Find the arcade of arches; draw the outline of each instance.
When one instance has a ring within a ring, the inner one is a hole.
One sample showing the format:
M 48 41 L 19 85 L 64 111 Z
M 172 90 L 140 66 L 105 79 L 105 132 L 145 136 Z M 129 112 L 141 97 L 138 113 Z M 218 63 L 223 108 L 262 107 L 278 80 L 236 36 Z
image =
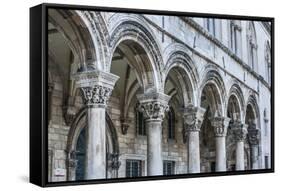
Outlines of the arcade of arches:
M 264 146 L 270 142 L 269 119 L 269 108 L 260 105 L 260 97 L 264 88 L 259 87 L 258 91 L 249 84 L 254 76 L 243 81 L 223 68 L 210 61 L 202 61 L 207 58 L 194 53 L 187 44 L 175 43 L 172 37 L 160 33 L 148 21 L 149 17 L 135 15 L 67 10 L 51 10 L 49 12 L 48 35 L 49 48 L 48 53 L 48 131 L 49 181 L 70 181 L 75 180 L 164 175 L 243 170 L 270 168 L 270 157 Z M 206 34 L 199 31 L 200 27 L 190 29 L 201 35 Z M 266 82 L 259 82 L 261 87 Z

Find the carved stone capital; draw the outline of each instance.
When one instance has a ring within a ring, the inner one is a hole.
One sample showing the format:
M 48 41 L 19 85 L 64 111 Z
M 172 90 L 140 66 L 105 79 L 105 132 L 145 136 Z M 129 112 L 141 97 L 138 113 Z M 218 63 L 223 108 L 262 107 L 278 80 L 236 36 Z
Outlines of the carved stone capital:
M 234 121 L 232 125 L 234 136 L 234 137 L 237 142 L 244 141 L 246 139 L 247 133 L 247 126 L 248 126 L 247 124 L 243 124 L 239 121 Z
M 137 97 L 139 101 L 139 105 L 138 109 L 142 112 L 143 112 L 145 119 L 152 119 L 163 120 L 165 113 L 165 112 L 169 110 L 169 106 L 168 103 L 170 98 L 171 97 L 164 94 L 155 92 L 151 92 L 153 93 L 143 94 L 137 95 Z
M 67 155 L 68 155 L 68 157 L 66 161 L 66 164 L 67 168 L 71 169 L 75 169 L 77 167 L 76 152 L 72 150 L 73 151 L 69 151 Z
M 87 71 L 87 68 L 81 71 L 77 72 L 73 77 L 76 81 L 76 86 L 80 88 L 81 90 L 82 96 L 84 103 L 88 106 L 92 106 L 99 105 L 106 106 L 108 100 L 112 92 L 112 90 L 116 82 L 119 78 L 119 77 L 113 74 L 93 69 L 89 68 Z
M 119 160 L 119 154 L 117 153 L 109 153 L 108 156 L 108 166 L 113 170 L 118 170 L 121 165 L 121 162 Z
M 112 92 L 112 89 L 103 86 L 97 85 L 92 86 L 94 87 L 81 87 L 81 91 L 83 100 L 84 102 L 87 106 L 102 105 L 106 106 L 108 99 L 109 99 Z
M 248 124 L 248 133 L 249 143 L 252 145 L 258 145 L 259 143 L 260 136 L 260 132 L 259 129 L 256 128 L 256 124 L 252 121 Z
M 203 121 L 204 114 L 206 110 L 203 108 L 199 107 L 195 107 L 192 105 L 187 106 L 189 107 L 184 108 L 183 116 L 184 120 L 184 123 L 186 127 L 186 131 L 200 131 L 201 126 Z
M 130 125 L 130 121 L 127 119 L 123 119 L 119 120 L 121 121 L 121 131 L 123 135 L 126 135 L 127 133 L 127 131 Z
M 225 137 L 227 133 L 228 126 L 230 121 L 230 118 L 224 117 L 215 117 L 211 119 L 211 123 L 214 129 L 214 133 L 216 137 Z

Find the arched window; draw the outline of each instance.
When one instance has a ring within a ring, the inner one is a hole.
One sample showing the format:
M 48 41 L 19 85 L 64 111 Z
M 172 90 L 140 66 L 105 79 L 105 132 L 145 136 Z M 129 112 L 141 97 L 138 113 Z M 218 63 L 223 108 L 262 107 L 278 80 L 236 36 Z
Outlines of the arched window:
M 253 22 L 249 22 L 247 29 L 247 35 L 248 53 L 248 63 L 251 68 L 256 71 L 257 71 L 257 44 L 256 35 L 255 31 L 254 24 Z
M 215 36 L 215 31 L 216 33 L 215 28 L 215 19 L 211 18 L 207 18 L 205 22 L 205 27 L 208 31 L 210 33 L 214 36 Z
M 265 53 L 265 64 L 266 70 L 265 70 L 267 81 L 270 85 L 271 83 L 271 49 L 269 41 L 266 42 Z
M 229 39 L 230 45 L 230 47 L 233 52 L 237 55 L 241 57 L 241 26 L 240 21 L 237 21 L 231 20 L 229 26 L 229 35 L 230 41 Z
M 170 107 L 170 109 L 168 113 L 168 138 L 171 139 L 175 139 L 175 115 L 174 111 L 172 107 Z
M 146 136 L 145 135 L 147 134 L 146 129 L 144 117 L 142 112 L 136 109 L 136 124 L 137 134 L 140 135 Z

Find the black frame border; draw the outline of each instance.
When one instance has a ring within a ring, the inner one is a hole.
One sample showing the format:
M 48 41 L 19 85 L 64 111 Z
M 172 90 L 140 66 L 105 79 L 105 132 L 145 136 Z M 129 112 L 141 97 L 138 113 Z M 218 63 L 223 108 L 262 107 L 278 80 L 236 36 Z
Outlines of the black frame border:
M 271 17 L 250 16 L 238 15 L 219 14 L 203 13 L 185 12 L 162 10 L 138 9 L 129 8 L 109 7 L 61 4 L 54 4 L 44 3 L 30 8 L 30 93 L 30 182 L 39 186 L 44 187 L 83 185 L 92 184 L 115 183 L 143 181 L 175 179 L 205 177 L 220 176 L 253 174 L 266 173 L 271 173 L 275 172 L 275 163 L 274 132 L 275 122 L 274 117 L 275 113 L 274 104 L 274 87 L 275 83 L 274 79 L 275 69 L 275 60 L 274 56 L 275 46 L 274 42 L 275 38 L 275 19 Z M 48 58 L 47 54 L 48 48 L 48 38 L 47 29 L 48 19 L 47 10 L 50 8 L 58 9 L 85 10 L 126 13 L 145 14 L 155 15 L 176 16 L 205 17 L 223 19 L 249 20 L 271 22 L 271 168 L 269 169 L 248 170 L 242 171 L 220 172 L 185 174 L 166 176 L 148 176 L 132 178 L 97 179 L 95 180 L 70 181 L 56 182 L 48 182 L 48 134 L 47 113 L 47 105 L 48 105 L 46 97 L 48 84 L 48 77 L 47 72 Z

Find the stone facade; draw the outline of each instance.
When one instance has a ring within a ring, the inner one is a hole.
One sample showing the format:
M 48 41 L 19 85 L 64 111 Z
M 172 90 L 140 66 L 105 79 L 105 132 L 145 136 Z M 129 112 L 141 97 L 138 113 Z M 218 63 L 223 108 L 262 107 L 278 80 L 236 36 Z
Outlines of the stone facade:
M 48 137 L 49 181 L 60 181 L 84 179 L 115 178 L 128 176 L 128 171 L 133 171 L 127 164 L 128 160 L 139 161 L 138 171 L 141 176 L 163 175 L 164 169 L 163 161 L 171 161 L 173 165 L 172 174 L 181 174 L 220 171 L 245 170 L 270 168 L 271 155 L 270 150 L 270 114 L 271 85 L 270 32 L 263 22 L 167 16 L 66 10 L 49 10 L 48 110 L 49 114 Z

